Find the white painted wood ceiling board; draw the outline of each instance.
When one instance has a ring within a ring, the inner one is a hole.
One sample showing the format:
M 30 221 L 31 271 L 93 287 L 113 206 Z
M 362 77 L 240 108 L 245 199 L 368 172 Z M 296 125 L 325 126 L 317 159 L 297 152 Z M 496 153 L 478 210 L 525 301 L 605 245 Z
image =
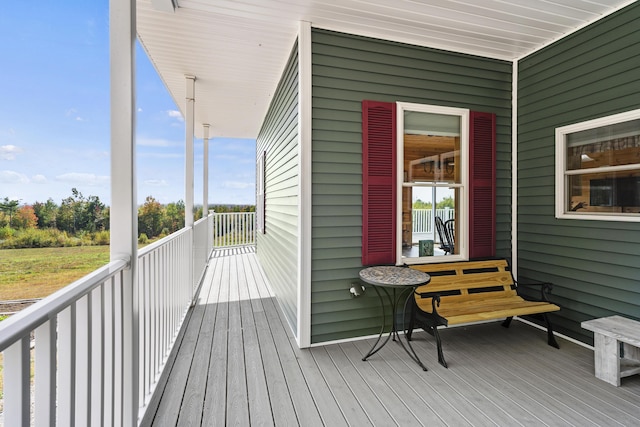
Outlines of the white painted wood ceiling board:
M 196 75 L 196 136 L 201 137 L 201 123 L 211 123 L 210 136 L 256 137 L 296 37 L 300 20 L 311 22 L 315 27 L 510 61 L 520 58 L 628 4 L 630 0 L 179 0 L 178 7 L 173 14 L 154 10 L 149 0 L 138 0 L 138 31 L 140 39 L 180 109 L 184 105 L 185 91 L 184 74 Z

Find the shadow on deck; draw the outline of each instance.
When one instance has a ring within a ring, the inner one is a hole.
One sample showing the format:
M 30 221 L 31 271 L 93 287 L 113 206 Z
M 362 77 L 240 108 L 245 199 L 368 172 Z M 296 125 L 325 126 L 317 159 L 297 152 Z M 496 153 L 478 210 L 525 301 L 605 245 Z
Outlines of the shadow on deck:
M 366 362 L 360 360 L 374 342 L 370 339 L 303 349 L 298 349 L 252 249 L 235 249 L 228 252 L 213 253 L 196 306 L 189 313 L 167 366 L 168 375 L 161 380 L 142 425 L 171 426 L 179 424 L 221 426 L 225 425 L 342 426 L 496 425 L 505 426 L 621 426 L 640 425 L 640 375 L 623 379 L 622 387 L 617 388 L 594 378 L 593 351 L 559 338 L 560 351 L 546 345 L 546 333 L 521 322 L 514 322 L 508 330 L 495 323 L 445 329 L 441 333 L 449 366 L 447 370 L 437 363 L 435 341 L 423 331 L 415 333 L 414 346 L 430 371 L 424 373 L 397 344 L 390 343 Z

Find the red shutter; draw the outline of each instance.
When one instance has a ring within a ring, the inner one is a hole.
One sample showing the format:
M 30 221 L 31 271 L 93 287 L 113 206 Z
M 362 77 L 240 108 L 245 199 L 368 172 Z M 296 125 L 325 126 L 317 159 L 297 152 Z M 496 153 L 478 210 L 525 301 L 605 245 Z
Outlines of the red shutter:
M 363 198 L 362 265 L 385 264 L 395 264 L 396 239 L 395 233 L 396 225 L 396 104 L 372 101 L 362 101 L 363 121 Z
M 469 259 L 477 258 L 494 257 L 496 251 L 495 244 L 496 190 L 496 123 L 495 114 L 488 113 L 470 112 L 470 135 L 469 139 L 470 169 L 470 184 L 469 189 L 470 193 L 469 226 L 470 233 L 469 246 Z

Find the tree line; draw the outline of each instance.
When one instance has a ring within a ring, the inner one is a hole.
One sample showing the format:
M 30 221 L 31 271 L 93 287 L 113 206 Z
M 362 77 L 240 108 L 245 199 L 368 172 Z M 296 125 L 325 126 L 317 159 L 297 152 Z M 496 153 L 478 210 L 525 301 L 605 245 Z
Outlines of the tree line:
M 455 208 L 455 203 L 454 199 L 450 196 L 449 196 L 442 199 L 436 203 L 436 209 Z M 432 209 L 432 202 L 425 202 L 420 199 L 413 202 L 413 209 Z
M 70 196 L 62 200 L 59 206 L 51 197 L 45 202 L 20 205 L 19 200 L 12 200 L 5 196 L 0 202 L 0 248 L 67 246 L 109 243 L 109 229 L 110 209 L 96 196 L 85 196 L 75 188 L 72 188 Z M 185 219 L 185 205 L 182 200 L 164 205 L 149 195 L 138 209 L 138 233 L 143 240 L 155 238 L 170 234 L 184 227 Z M 218 212 L 246 212 L 256 210 L 254 205 L 212 205 L 208 207 Z M 203 217 L 203 206 L 194 208 L 195 221 Z

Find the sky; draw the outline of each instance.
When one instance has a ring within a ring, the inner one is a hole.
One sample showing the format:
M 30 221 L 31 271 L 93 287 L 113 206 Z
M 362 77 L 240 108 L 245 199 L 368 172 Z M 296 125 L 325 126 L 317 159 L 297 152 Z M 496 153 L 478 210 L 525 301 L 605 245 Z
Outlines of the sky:
M 103 203 L 110 205 L 110 133 L 108 0 L 67 0 L 60 2 L 36 0 L 7 3 L 0 12 L 0 141 L 0 200 L 6 197 L 24 204 L 43 202 L 50 198 L 57 204 L 72 194 L 71 188 L 75 188 L 85 196 L 98 196 Z M 184 200 L 185 188 L 185 124 L 182 115 L 141 47 L 136 45 L 136 137 L 138 201 L 141 205 L 148 195 L 164 204 Z M 209 204 L 255 204 L 255 140 L 215 138 L 209 140 Z M 195 139 L 195 205 L 202 203 L 203 140 Z

